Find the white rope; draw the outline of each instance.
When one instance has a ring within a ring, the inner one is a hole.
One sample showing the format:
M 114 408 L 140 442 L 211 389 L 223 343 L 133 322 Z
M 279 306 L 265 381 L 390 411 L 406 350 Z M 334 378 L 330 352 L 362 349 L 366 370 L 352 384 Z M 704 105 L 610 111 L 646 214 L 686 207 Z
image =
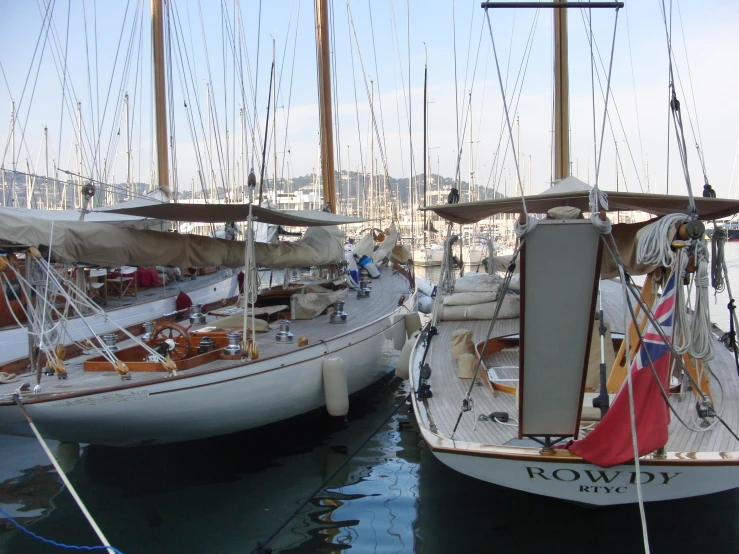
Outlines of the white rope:
M 690 354 L 698 360 L 709 361 L 714 357 L 713 337 L 711 331 L 711 324 L 709 310 L 709 264 L 708 249 L 704 240 L 698 240 L 696 246 L 696 256 L 698 267 L 695 277 L 696 295 L 693 315 L 690 330 L 692 338 L 691 345 L 689 350 Z
M 248 322 L 250 313 L 249 306 L 251 303 L 251 318 L 252 344 L 256 344 L 255 325 L 255 305 L 258 294 L 258 283 L 259 275 L 256 267 L 253 225 L 254 225 L 252 212 L 253 200 L 253 194 L 256 183 L 256 180 L 248 182 L 249 190 L 249 211 L 247 223 L 245 246 L 244 289 L 243 297 L 244 301 L 242 340 L 242 350 L 241 354 L 243 359 L 247 354 L 247 342 Z
M 517 237 L 521 238 L 528 233 L 533 231 L 536 226 L 538 222 L 537 218 L 533 216 L 527 215 L 526 218 L 527 218 L 526 223 L 521 224 L 518 219 L 515 220 L 514 225 L 514 232 Z
M 590 202 L 591 222 L 601 234 L 610 234 L 612 226 L 610 218 L 601 219 L 600 214 L 600 207 L 607 211 L 608 207 L 607 194 L 599 190 L 599 177 L 607 116 L 608 104 L 610 96 L 610 87 L 612 72 L 612 68 L 615 50 L 615 43 L 619 11 L 617 8 L 615 16 L 611 51 L 606 85 L 603 116 L 600 137 L 600 142 L 596 158 L 595 177 L 593 188 L 590 192 Z M 590 22 L 591 73 L 591 86 L 594 88 L 592 73 L 592 69 L 594 62 L 592 50 L 592 22 Z M 593 104 L 593 115 L 594 113 L 594 102 Z
M 675 256 L 671 248 L 671 243 L 669 235 L 670 228 L 676 223 L 682 223 L 688 219 L 688 216 L 684 214 L 670 214 L 661 218 L 642 229 L 637 245 L 637 263 L 653 266 L 672 267 L 674 264 Z
M 444 251 L 438 286 L 439 291 L 443 294 L 450 294 L 454 291 L 455 277 L 452 250 L 452 246 L 458 237 L 451 234 L 451 224 L 448 225 L 447 237 L 444 244 Z
M 49 460 L 52 464 L 78 506 L 99 539 L 106 548 L 106 550 L 112 554 L 117 551 L 110 547 L 110 543 L 104 535 L 100 528 L 92 517 L 63 470 L 28 414 L 25 409 L 19 395 L 15 394 L 15 400 L 20 409 Z
M 627 382 L 629 397 L 630 427 L 631 431 L 634 456 L 636 489 L 644 544 L 645 554 L 649 554 L 650 550 L 647 525 L 642 491 L 641 486 L 639 453 L 636 429 L 635 414 L 631 368 L 632 363 L 630 350 L 629 337 L 629 315 L 631 310 L 624 313 L 626 334 L 624 336 L 625 343 L 626 369 Z M 630 306 L 630 300 L 628 295 L 626 278 L 622 264 L 618 265 L 624 300 Z
M 135 336 L 129 331 L 108 318 L 106 313 L 98 306 L 80 289 L 72 281 L 66 281 L 65 288 L 62 277 L 58 275 L 53 266 L 43 259 L 38 259 L 36 262 L 43 272 L 45 272 L 53 286 L 52 291 L 56 291 L 53 296 L 59 295 L 64 297 L 68 304 L 76 312 L 80 319 L 89 330 L 91 337 L 96 338 L 103 350 L 91 343 L 93 348 L 115 366 L 117 361 L 116 357 L 107 347 L 88 322 L 88 318 L 78 306 L 78 302 L 84 307 L 92 311 L 94 315 L 100 316 L 107 322 L 111 324 L 118 330 L 124 333 L 128 338 L 133 340 L 140 346 L 161 362 L 165 363 L 165 358 L 155 350 Z M 37 297 L 41 299 L 46 306 L 58 315 L 59 319 L 66 318 L 66 309 L 64 315 L 44 296 L 37 293 Z M 18 277 L 22 278 L 15 272 Z
M 681 355 L 689 350 L 691 342 L 691 335 L 689 329 L 690 324 L 688 317 L 686 297 L 686 292 L 682 284 L 685 278 L 688 258 L 687 253 L 683 247 L 677 259 L 674 271 L 677 272 L 679 281 L 676 283 L 674 316 L 673 335 L 673 347 L 676 353 Z
M 600 207 L 607 212 L 608 208 L 608 201 L 607 192 L 598 189 L 597 182 L 590 192 L 589 202 L 591 215 L 591 222 L 601 234 L 610 234 L 613 225 L 607 216 L 604 221 L 600 216 Z

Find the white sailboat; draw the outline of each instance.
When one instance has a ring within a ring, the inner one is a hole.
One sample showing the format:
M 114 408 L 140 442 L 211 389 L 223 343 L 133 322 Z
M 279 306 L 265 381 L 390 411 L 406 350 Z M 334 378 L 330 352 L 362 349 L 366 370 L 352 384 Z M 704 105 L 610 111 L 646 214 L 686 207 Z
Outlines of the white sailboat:
M 701 223 L 739 213 L 739 200 L 609 192 L 606 206 L 596 186 L 593 190 L 570 190 L 541 195 L 428 208 L 449 222 L 468 225 L 497 214 L 518 213 L 520 244 L 504 276 L 474 275 L 454 280 L 453 275 L 441 276 L 431 323 L 417 337 L 407 368 L 414 393 L 413 408 L 425 442 L 436 457 L 455 471 L 501 486 L 584 504 L 608 505 L 678 499 L 739 488 L 738 376 L 734 354 L 719 344 L 707 316 L 709 264 Z M 567 81 L 556 80 L 556 178 L 568 177 Z M 640 210 L 659 218 L 642 223 L 609 225 L 605 212 Z M 555 29 L 566 29 L 565 8 L 585 6 L 579 3 L 553 2 L 526 6 L 555 8 Z M 566 75 L 566 41 L 561 33 L 556 41 L 557 77 Z M 687 308 L 683 272 L 695 286 L 696 305 Z M 647 276 L 642 290 L 626 285 L 625 274 Z M 728 281 L 726 266 L 713 268 Z M 584 211 L 594 214 L 592 221 L 582 218 Z M 620 3 L 597 3 L 619 9 Z
M 344 264 L 343 234 L 336 225 L 357 221 L 327 212 L 280 212 L 249 204 L 218 205 L 164 204 L 121 211 L 128 214 L 182 221 L 248 221 L 246 243 L 191 235 L 115 229 L 93 224 L 58 224 L 52 240 L 48 228 L 26 225 L 20 231 L 11 223 L 0 228 L 1 243 L 40 247 L 46 256 L 33 249 L 28 251 L 50 281 L 57 281 L 47 261 L 72 256 L 101 265 L 119 262 L 136 263 L 155 259 L 163 265 L 191 267 L 220 265 L 227 267 L 246 267 L 245 310 L 235 313 L 229 309 L 207 316 L 194 309 L 188 328 L 171 321 L 161 323 L 143 339 L 128 335 L 128 342 L 113 346 L 97 339 L 90 355 L 65 360 L 59 355 L 47 377 L 38 372 L 34 388 L 32 375 L 22 375 L 16 383 L 0 384 L 0 431 L 12 433 L 27 433 L 26 413 L 46 437 L 65 441 L 124 446 L 182 441 L 219 435 L 264 425 L 326 406 L 333 415 L 346 415 L 349 397 L 390 374 L 406 338 L 406 327 L 416 327 L 414 284 L 403 266 L 387 261 L 398 235 L 395 231 L 372 253 L 371 237 L 369 254 L 376 266 L 369 274 L 381 275 L 378 279 L 360 278 L 359 288 L 348 288 L 345 270 L 356 267 L 353 259 Z M 327 14 L 325 2 L 316 2 L 316 29 L 321 105 L 321 138 L 325 201 L 335 210 Z M 269 245 L 254 243 L 251 228 L 253 222 L 310 228 L 302 240 Z M 282 268 L 282 285 L 258 292 L 257 267 Z M 153 2 L 155 61 L 163 54 L 161 0 Z M 157 123 L 159 177 L 166 176 L 166 120 Z M 157 116 L 164 118 L 164 68 L 156 62 Z M 298 281 L 293 280 L 293 268 L 316 266 Z M 361 267 L 371 267 L 369 259 L 360 259 Z M 57 353 L 46 347 L 47 357 Z

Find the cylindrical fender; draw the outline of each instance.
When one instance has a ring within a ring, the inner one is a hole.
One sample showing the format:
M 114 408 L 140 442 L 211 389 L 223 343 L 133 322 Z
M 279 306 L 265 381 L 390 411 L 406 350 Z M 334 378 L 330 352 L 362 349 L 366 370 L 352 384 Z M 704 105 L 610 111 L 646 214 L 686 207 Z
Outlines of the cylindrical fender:
M 341 358 L 335 357 L 326 359 L 323 363 L 322 370 L 325 400 L 328 413 L 333 416 L 346 416 L 348 413 L 349 405 L 348 388 L 345 370 L 345 364 Z
M 401 351 L 401 353 L 396 366 L 396 376 L 397 376 L 405 380 L 409 379 L 410 367 L 410 361 L 413 348 L 421 331 L 419 330 L 415 331 L 405 343 Z
M 407 337 L 412 336 L 416 331 L 420 330 L 422 326 L 420 317 L 418 312 L 410 312 L 405 315 L 405 325 Z
M 418 295 L 418 308 L 421 313 L 428 314 L 432 313 L 433 307 L 433 299 L 428 296 Z

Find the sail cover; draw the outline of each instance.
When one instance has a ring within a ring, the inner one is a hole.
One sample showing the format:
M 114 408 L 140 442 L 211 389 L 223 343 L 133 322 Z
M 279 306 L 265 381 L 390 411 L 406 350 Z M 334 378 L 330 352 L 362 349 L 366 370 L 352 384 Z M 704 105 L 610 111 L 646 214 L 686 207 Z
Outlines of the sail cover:
M 175 233 L 119 228 L 102 223 L 51 221 L 4 213 L 0 219 L 0 246 L 37 246 L 46 251 L 51 248 L 53 262 L 80 263 L 104 267 L 127 265 L 146 267 L 157 265 L 177 267 L 240 267 L 244 265 L 244 242 Z M 278 268 L 299 267 L 337 263 L 343 260 L 343 232 L 336 226 L 310 227 L 301 240 L 274 244 L 255 244 L 257 266 Z
M 106 211 L 115 213 L 175 221 L 183 221 L 217 223 L 232 221 L 246 221 L 249 213 L 249 204 L 211 204 L 189 203 L 166 203 L 168 204 L 145 205 L 129 208 L 114 209 L 109 207 Z M 252 204 L 252 213 L 255 220 L 266 223 L 287 226 L 316 226 L 337 225 L 362 222 L 361 218 L 342 216 L 328 212 L 305 210 L 274 210 Z
M 688 197 L 682 196 L 606 191 L 608 195 L 609 211 L 642 211 L 659 216 L 674 213 L 687 213 Z M 462 224 L 475 223 L 498 213 L 519 213 L 522 209 L 521 198 L 508 197 L 493 200 L 426 207 L 421 209 L 430 210 L 451 222 Z M 528 213 L 545 213 L 552 208 L 564 206 L 574 206 L 587 213 L 589 207 L 589 190 L 576 190 L 567 192 L 551 193 L 525 197 Z M 739 200 L 696 197 L 695 202 L 699 216 L 704 220 L 718 219 L 739 213 Z

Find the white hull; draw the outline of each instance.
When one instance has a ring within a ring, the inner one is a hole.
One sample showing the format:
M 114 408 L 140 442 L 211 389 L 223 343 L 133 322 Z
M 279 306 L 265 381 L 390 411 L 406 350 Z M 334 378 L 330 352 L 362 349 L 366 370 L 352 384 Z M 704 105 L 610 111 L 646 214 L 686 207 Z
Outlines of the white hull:
M 184 441 L 225 434 L 261 426 L 311 411 L 325 405 L 322 372 L 323 361 L 330 357 L 340 357 L 344 360 L 349 394 L 361 391 L 394 370 L 394 363 L 405 341 L 404 315 L 408 310 L 404 307 L 385 317 L 342 335 L 283 354 L 246 363 L 237 361 L 230 367 L 213 370 L 189 370 L 177 376 L 139 384 L 133 383 L 122 389 L 119 381 L 110 384 L 118 390 L 90 394 L 79 393 L 56 399 L 41 399 L 24 403 L 25 409 L 46 437 L 65 441 L 122 446 Z M 16 405 L 0 406 L 0 428 L 5 432 L 28 434 L 28 427 Z M 410 297 L 407 307 L 415 300 Z
M 444 253 L 442 248 L 434 248 L 429 247 L 413 251 L 412 256 L 415 265 L 427 267 L 437 266 L 441 266 L 443 259 L 443 255 Z
M 637 476 L 634 465 L 621 465 L 605 469 L 586 463 L 579 459 L 568 462 L 558 462 L 539 456 L 537 449 L 517 449 L 523 455 L 528 450 L 531 461 L 521 460 L 514 454 L 499 457 L 485 456 L 483 452 L 459 449 L 455 452 L 441 451 L 432 449 L 434 455 L 447 466 L 463 474 L 507 488 L 584 504 L 603 506 L 633 503 L 638 501 L 636 482 Z M 672 455 L 669 460 L 643 460 L 640 467 L 643 501 L 648 502 L 663 501 L 705 495 L 733 489 L 739 487 L 739 473 L 735 460 L 731 460 L 728 465 L 708 461 L 704 463 L 678 460 Z M 424 436 L 432 433 L 425 431 Z
M 166 290 L 167 296 L 106 311 L 106 319 L 91 316 L 84 319 L 77 317 L 69 319 L 66 327 L 67 335 L 61 342 L 81 341 L 91 336 L 90 328 L 98 335 L 116 330 L 117 326 L 126 327 L 161 317 L 162 314 L 175 311 L 176 294 Z M 194 303 L 206 304 L 238 295 L 237 271 L 221 270 L 227 272 L 199 278 L 203 285 L 187 292 Z M 14 327 L 0 331 L 0 364 L 28 356 L 28 335 L 25 328 Z M 159 296 L 162 289 L 154 289 Z
M 474 267 L 482 265 L 482 260 L 487 257 L 487 249 L 480 247 L 473 248 L 465 248 L 463 252 L 464 265 Z
M 605 469 L 586 462 L 566 449 L 556 450 L 554 454 L 544 454 L 538 446 L 521 445 L 515 436 L 509 442 L 496 444 L 460 439 L 459 433 L 453 441 L 449 432 L 459 412 L 460 395 L 443 411 L 429 412 L 427 405 L 439 401 L 439 387 L 433 398 L 423 403 L 414 397 L 413 409 L 423 437 L 435 457 L 452 469 L 468 476 L 511 489 L 583 504 L 602 506 L 636 503 L 638 499 L 636 481 L 640 478 L 643 502 L 654 502 L 700 496 L 739 488 L 739 451 L 728 450 L 667 452 L 663 459 L 650 455 L 640 459 L 639 478 L 633 464 L 624 464 Z M 419 338 L 411 358 L 411 387 L 416 388 L 418 381 L 418 369 L 424 350 Z M 482 396 L 477 396 L 478 404 L 473 411 L 463 416 L 459 431 L 471 428 L 470 418 L 477 418 L 477 413 L 489 413 L 479 402 Z M 432 381 L 443 369 L 438 356 L 427 359 L 432 368 Z M 448 431 L 442 435 L 437 429 L 445 425 Z M 477 421 L 475 425 L 484 426 L 490 423 Z

